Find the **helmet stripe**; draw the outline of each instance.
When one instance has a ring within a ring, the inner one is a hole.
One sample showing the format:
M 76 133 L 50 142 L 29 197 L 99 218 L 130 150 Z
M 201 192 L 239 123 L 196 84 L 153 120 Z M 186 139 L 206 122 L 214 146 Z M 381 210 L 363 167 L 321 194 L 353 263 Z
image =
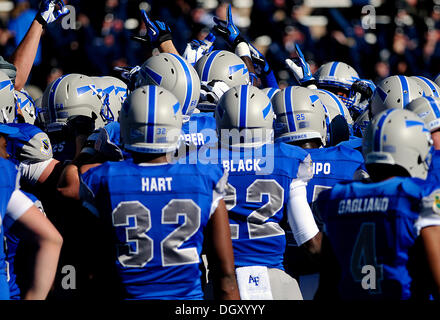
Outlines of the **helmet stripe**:
M 331 98 L 336 102 L 341 113 L 344 118 L 345 118 L 345 112 L 343 107 L 339 98 L 336 97 L 336 95 L 329 91 L 325 90 L 326 94 L 327 92 Z
M 273 99 L 272 98 L 276 93 L 278 89 L 276 88 L 271 88 L 267 94 L 267 97 L 268 95 L 269 99 Z
M 329 72 L 329 76 L 334 76 L 334 75 L 336 71 L 337 65 L 338 67 L 339 62 L 334 62 L 331 67 Z
M 384 123 L 389 114 L 395 110 L 397 109 L 388 109 L 381 117 L 378 122 L 377 125 L 377 129 L 375 130 L 374 137 L 374 151 L 380 151 L 381 149 L 381 138 L 383 126 Z
M 410 96 L 408 82 L 405 76 L 398 76 L 401 84 L 403 100 L 403 107 L 405 107 L 409 102 L 409 98 Z
M 421 80 L 427 85 L 428 85 L 431 90 L 432 93 L 434 97 L 440 97 L 440 96 L 436 89 L 433 85 L 429 80 L 425 78 L 420 76 L 416 76 L 417 78 Z
M 239 128 L 246 128 L 247 120 L 246 122 L 247 115 L 248 97 L 249 87 L 246 85 L 242 85 L 240 89 L 239 113 Z
M 215 58 L 221 51 L 215 51 L 211 53 L 208 58 L 203 69 L 201 82 L 202 81 L 208 81 L 209 74 L 211 67 L 212 64 Z
M 186 115 L 186 114 L 191 102 L 193 87 L 191 74 L 189 69 L 187 65 L 181 57 L 175 54 L 171 54 L 176 57 L 183 69 L 185 73 L 186 79 L 186 93 L 184 102 L 182 106 L 182 115 Z
M 426 97 L 426 98 L 430 105 L 434 113 L 436 118 L 440 118 L 440 110 L 438 106 L 437 101 L 431 97 Z
M 146 142 L 149 143 L 153 143 L 154 141 L 155 125 L 154 127 L 155 122 L 155 118 L 156 98 L 156 93 L 157 87 L 152 85 L 150 85 L 148 91 L 149 89 L 148 96 L 148 106 L 147 123 Z
M 55 81 L 50 90 L 49 101 L 49 106 L 48 106 L 50 117 L 50 121 L 52 122 L 56 121 L 56 115 L 55 96 L 56 91 L 61 81 L 65 76 L 62 76 Z
M 285 100 L 285 104 L 287 121 L 289 132 L 295 132 L 296 128 L 294 118 L 292 103 L 291 99 L 291 95 L 293 87 L 291 86 L 290 86 L 285 89 L 285 97 L 284 95 Z

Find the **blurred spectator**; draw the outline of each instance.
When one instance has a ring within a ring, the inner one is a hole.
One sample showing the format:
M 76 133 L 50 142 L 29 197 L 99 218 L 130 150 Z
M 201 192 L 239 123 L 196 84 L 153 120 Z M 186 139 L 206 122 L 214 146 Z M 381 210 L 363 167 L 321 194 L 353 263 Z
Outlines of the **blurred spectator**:
M 381 5 L 375 9 L 379 19 L 373 29 L 363 29 L 362 20 L 362 6 L 372 3 L 367 0 L 355 0 L 350 8 L 307 8 L 301 0 L 256 0 L 248 2 L 253 6 L 249 9 L 250 25 L 241 28 L 242 35 L 249 41 L 256 43 L 258 38 L 264 36 L 265 44 L 264 52 L 281 86 L 294 84 L 291 74 L 287 71 L 284 60 L 295 55 L 295 43 L 299 44 L 313 71 L 326 62 L 334 60 L 344 61 L 354 67 L 362 77 L 378 81 L 391 74 L 422 75 L 432 78 L 440 72 L 440 6 L 429 0 L 406 0 L 382 1 Z M 226 9 L 229 4 L 237 5 L 232 12 L 234 21 L 244 21 L 242 2 L 226 0 L 203 1 L 199 0 L 146 0 L 142 1 L 126 0 L 70 0 L 65 2 L 74 8 L 75 29 L 64 29 L 61 23 L 49 25 L 34 64 L 41 67 L 34 71 L 30 83 L 38 86 L 43 90 L 58 69 L 67 74 L 74 72 L 90 75 L 113 75 L 114 66 L 130 66 L 141 65 L 146 59 L 149 46 L 131 39 L 133 35 L 145 34 L 145 27 L 140 16 L 139 8 L 144 8 L 153 19 L 164 21 L 171 27 L 176 49 L 183 54 L 187 42 L 193 39 L 202 39 L 211 31 L 213 15 L 225 20 Z M 0 21 L 0 54 L 8 58 L 23 37 L 35 15 L 39 0 L 16 0 L 14 8 L 4 20 Z M 325 18 L 321 32 L 317 33 L 313 19 L 306 19 L 314 15 Z M 218 36 L 213 48 L 220 49 L 230 49 Z

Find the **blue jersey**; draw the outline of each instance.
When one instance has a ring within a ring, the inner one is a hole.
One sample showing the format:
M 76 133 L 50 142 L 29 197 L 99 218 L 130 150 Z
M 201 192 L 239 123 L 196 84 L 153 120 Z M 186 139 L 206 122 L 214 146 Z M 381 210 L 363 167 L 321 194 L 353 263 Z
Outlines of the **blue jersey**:
M 355 173 L 360 170 L 365 170 L 364 159 L 361 153 L 354 149 L 341 145 L 327 148 L 307 149 L 311 156 L 313 164 L 313 178 L 308 182 L 307 189 L 307 198 L 309 203 L 313 202 L 321 191 L 332 187 L 339 182 L 354 180 Z
M 440 150 L 434 150 L 432 157 L 430 168 L 429 168 L 427 180 L 432 181 L 440 181 Z
M 407 299 L 411 297 L 411 291 L 412 273 L 407 269 L 411 258 L 411 251 L 418 233 L 415 223 L 422 213 L 432 209 L 432 194 L 436 187 L 420 179 L 403 177 L 396 177 L 391 179 L 376 183 L 355 182 L 338 184 L 331 189 L 323 191 L 317 199 L 317 207 L 326 225 L 326 231 L 339 264 L 341 271 L 339 289 L 342 299 Z M 368 273 L 371 278 L 367 282 L 365 278 Z
M 350 135 L 349 140 L 340 142 L 338 145 L 340 145 L 354 149 L 358 150 L 360 152 L 362 151 L 362 147 L 363 139 L 359 137 L 355 136 L 351 136 Z
M 5 260 L 4 235 L 3 223 L 6 214 L 6 210 L 12 194 L 17 187 L 17 179 L 18 174 L 16 169 L 13 163 L 7 160 L 0 158 L 0 170 L 1 174 L 0 181 L 0 246 L 0 300 L 6 300 L 10 298 L 9 291 L 9 287 L 7 281 L 6 264 Z
M 223 194 L 226 178 L 220 166 L 214 165 L 189 164 L 137 165 L 131 160 L 117 162 L 107 162 L 98 167 L 91 169 L 82 176 L 83 182 L 81 192 L 85 206 L 110 222 L 114 234 L 116 254 L 116 267 L 128 299 L 203 299 L 203 294 L 201 286 L 199 266 L 203 240 L 203 231 L 210 217 L 213 204 L 219 200 L 219 194 Z M 87 200 L 88 195 L 93 195 L 93 200 Z
M 204 145 L 216 143 L 218 141 L 216 129 L 216 121 L 214 117 L 213 113 L 194 113 L 190 116 L 189 120 L 183 123 L 182 128 L 181 141 L 188 145 L 197 146 L 195 147 L 199 148 Z
M 283 270 L 283 257 L 286 241 L 284 230 L 280 227 L 280 223 L 287 214 L 287 204 L 289 199 L 290 185 L 294 179 L 303 178 L 303 171 L 307 172 L 310 179 L 311 171 L 310 165 L 304 170 L 299 170 L 306 167 L 304 160 L 308 157 L 308 153 L 298 147 L 282 143 L 268 144 L 258 148 L 224 149 L 219 150 L 219 159 L 225 169 L 229 172 L 228 185 L 225 200 L 228 209 L 234 253 L 235 265 L 239 267 L 260 265 Z

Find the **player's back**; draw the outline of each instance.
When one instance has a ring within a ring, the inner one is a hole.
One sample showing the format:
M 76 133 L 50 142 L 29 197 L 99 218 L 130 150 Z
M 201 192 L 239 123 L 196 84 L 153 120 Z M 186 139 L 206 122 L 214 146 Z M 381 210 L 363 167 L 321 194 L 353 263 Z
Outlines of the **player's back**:
M 339 293 L 343 299 L 407 299 L 411 297 L 412 274 L 408 267 L 412 262 L 413 256 L 411 251 L 418 233 L 414 224 L 419 216 L 417 211 L 423 194 L 426 190 L 427 184 L 420 179 L 396 177 L 391 179 L 376 183 L 369 183 L 355 182 L 338 184 L 331 190 L 324 190 L 317 199 L 317 207 L 326 225 L 326 231 L 339 264 L 341 272 L 341 277 L 339 285 Z
M 342 145 L 338 145 L 333 147 L 325 148 L 307 149 L 311 156 L 313 164 L 313 178 L 308 182 L 307 189 L 307 194 L 308 202 L 311 203 L 315 200 L 321 191 L 332 187 L 339 182 L 355 180 L 355 173 L 360 173 L 360 170 L 365 170 L 363 155 L 358 151 Z
M 82 178 L 94 195 L 94 202 L 99 212 L 100 216 L 111 223 L 117 252 L 116 266 L 128 299 L 203 299 L 201 287 L 199 266 L 203 239 L 203 231 L 210 217 L 212 205 L 219 200 L 215 190 L 223 175 L 220 166 L 195 164 L 196 165 L 164 164 L 157 165 L 137 164 L 130 160 L 119 162 L 108 162 L 85 173 Z
M 284 232 L 279 224 L 286 213 L 291 181 L 297 179 L 300 168 L 308 153 L 297 147 L 281 143 L 276 143 L 257 148 L 221 149 L 220 161 L 229 173 L 227 193 L 225 200 L 228 209 L 234 253 L 235 264 L 237 267 L 259 265 L 283 270 L 283 255 L 286 241 Z

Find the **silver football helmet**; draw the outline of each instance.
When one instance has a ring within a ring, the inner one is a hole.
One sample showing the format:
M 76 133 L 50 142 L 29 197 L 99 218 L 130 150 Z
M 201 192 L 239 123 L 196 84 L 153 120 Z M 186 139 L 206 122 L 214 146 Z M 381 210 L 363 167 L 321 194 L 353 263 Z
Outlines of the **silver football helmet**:
M 127 97 L 127 86 L 122 80 L 108 76 L 103 77 L 92 77 L 95 83 L 97 91 L 105 107 L 101 115 L 106 119 L 107 123 L 113 121 L 117 121 L 119 114 L 121 108 L 123 103 Z
M 261 89 L 263 92 L 264 93 L 270 98 L 268 99 L 272 99 L 275 95 L 276 93 L 280 91 L 280 89 L 279 88 L 275 88 L 269 87 L 267 88 Z
M 20 90 L 22 91 L 16 91 L 14 92 L 15 96 L 17 109 L 21 110 L 21 113 L 25 122 L 30 124 L 34 124 L 36 120 L 37 113 L 35 103 L 31 96 L 24 90 Z
M 220 99 L 215 112 L 216 123 L 219 139 L 223 145 L 240 146 L 247 146 L 251 147 L 273 142 L 273 125 L 274 115 L 270 99 L 259 89 L 251 85 L 241 85 L 232 88 L 225 93 Z
M 342 115 L 345 119 L 349 125 L 353 125 L 353 120 L 350 114 L 348 109 L 338 96 L 331 92 L 326 90 L 319 89 L 315 90 L 321 101 L 325 106 L 329 114 L 330 120 L 334 119 L 337 115 Z
M 327 140 L 327 130 L 328 116 L 320 99 L 316 92 L 313 90 L 297 86 L 289 86 L 279 92 L 272 98 L 272 102 L 276 118 L 274 126 L 275 132 L 275 141 L 297 141 L 313 139 L 319 139 L 324 147 Z
M 173 94 L 164 88 L 152 85 L 140 87 L 133 91 L 128 97 L 123 106 L 119 117 L 121 136 L 121 144 L 125 150 L 142 153 L 166 153 L 171 152 L 177 149 L 182 125 L 182 115 L 179 102 Z
M 314 76 L 317 82 L 317 87 L 320 89 L 324 89 L 332 92 L 338 95 L 338 96 L 346 105 L 349 109 L 355 102 L 356 96 L 352 91 L 351 93 L 351 88 L 354 82 L 360 79 L 358 74 L 356 70 L 352 67 L 344 62 L 333 61 L 324 64 L 317 70 Z
M 243 60 L 237 55 L 231 52 L 224 50 L 215 50 L 204 56 L 195 64 L 195 68 L 200 78 L 200 81 L 204 83 L 208 83 L 214 80 L 217 81 L 222 81 L 227 84 L 230 88 L 241 85 L 245 85 L 250 83 L 249 76 L 249 72 Z
M 397 165 L 405 169 L 411 177 L 417 177 L 423 179 L 427 177 L 431 159 L 432 146 L 432 142 L 429 131 L 422 120 L 413 112 L 408 110 L 392 108 L 384 111 L 376 115 L 372 120 L 363 141 L 363 152 L 366 164 L 382 164 Z
M 408 104 L 405 108 L 417 114 L 424 121 L 426 126 L 431 132 L 436 131 L 440 128 L 440 98 L 432 97 L 419 97 Z
M 423 91 L 415 79 L 400 75 L 391 76 L 384 79 L 378 84 L 373 94 L 369 108 L 371 113 L 371 117 L 373 117 L 384 110 L 394 108 L 403 108 L 414 99 L 423 96 Z
M 159 55 L 150 57 L 141 67 L 138 76 L 136 84 L 137 87 L 145 85 L 157 85 L 171 92 L 178 100 L 182 108 L 181 109 L 183 115 L 191 115 L 198 103 L 200 96 L 200 80 L 198 75 L 193 66 L 181 57 L 177 55 L 169 53 L 160 53 Z
M 100 128 L 104 126 L 106 122 L 102 115 L 103 105 L 98 93 L 93 79 L 87 76 L 79 74 L 70 74 L 61 77 L 51 83 L 46 89 L 43 95 L 42 102 L 42 116 L 45 127 L 47 131 L 57 131 L 66 125 L 67 121 L 77 116 L 86 116 L 95 119 L 95 128 Z
M 11 80 L 7 75 L 7 74 L 0 70 L 0 123 L 11 123 L 15 120 L 16 114 L 16 110 L 14 94 L 14 86 Z
M 440 97 L 440 87 L 433 81 L 425 77 L 421 76 L 411 76 L 410 78 L 415 80 L 423 90 L 423 95 L 427 97 Z

